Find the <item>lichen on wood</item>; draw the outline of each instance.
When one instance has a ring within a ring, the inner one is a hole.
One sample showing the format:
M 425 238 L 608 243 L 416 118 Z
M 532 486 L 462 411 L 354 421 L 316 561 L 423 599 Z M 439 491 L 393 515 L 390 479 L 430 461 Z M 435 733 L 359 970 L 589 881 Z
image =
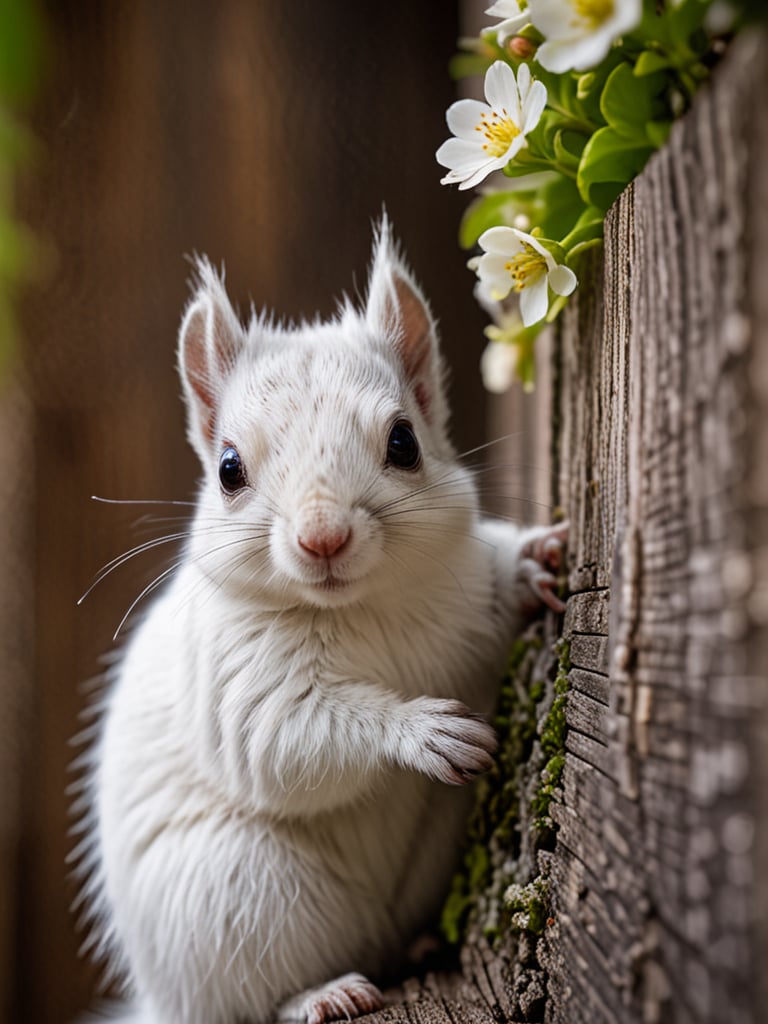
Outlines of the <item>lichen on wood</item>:
M 550 843 L 555 827 L 548 814 L 549 806 L 558 786 L 565 747 L 565 704 L 567 696 L 568 644 L 554 637 L 551 624 L 540 621 L 532 624 L 513 646 L 501 688 L 494 723 L 499 734 L 499 749 L 493 770 L 478 783 L 475 806 L 468 825 L 467 846 L 460 871 L 456 874 L 441 917 L 442 931 L 450 943 L 465 941 L 470 934 L 478 932 L 495 945 L 508 933 L 523 930 L 519 899 L 507 899 L 514 886 L 527 892 L 526 886 L 533 886 L 541 904 L 546 888 L 538 863 L 537 850 Z

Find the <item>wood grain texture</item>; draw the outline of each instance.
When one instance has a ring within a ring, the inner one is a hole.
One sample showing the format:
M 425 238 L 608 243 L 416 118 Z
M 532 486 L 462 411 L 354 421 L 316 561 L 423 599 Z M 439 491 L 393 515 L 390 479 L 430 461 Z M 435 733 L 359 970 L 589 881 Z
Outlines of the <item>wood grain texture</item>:
M 559 431 L 557 500 L 574 522 L 569 603 L 564 632 L 573 642 L 563 800 L 555 812 L 560 829 L 552 861 L 554 929 L 547 932 L 548 1020 L 552 1022 L 751 1022 L 763 1020 L 756 906 L 765 907 L 765 814 L 758 811 L 765 789 L 765 670 L 756 653 L 765 642 L 764 575 L 765 476 L 768 463 L 754 459 L 765 438 L 765 298 L 757 280 L 766 273 L 765 136 L 766 40 L 758 36 L 740 39 L 691 113 L 610 213 L 606 226 L 604 270 L 583 283 L 561 331 L 556 417 Z
M 765 666 L 768 662 L 768 223 L 768 39 L 760 34 L 740 38 L 691 112 L 674 130 L 668 144 L 619 200 L 607 219 L 604 260 L 589 267 L 559 334 L 554 375 L 554 499 L 572 521 L 568 604 L 563 631 L 570 644 L 567 752 L 562 784 L 550 811 L 558 826 L 554 849 L 536 855 L 549 880 L 551 920 L 535 950 L 545 996 L 543 1019 L 550 1024 L 759 1024 L 768 1015 L 768 700 Z M 486 950 L 497 981 L 484 989 L 476 971 L 478 947 L 464 949 L 465 983 L 459 1010 L 419 989 L 421 1020 L 474 1020 L 477 994 L 483 995 L 487 1020 L 523 1020 L 520 1003 L 502 999 L 519 967 L 513 936 L 507 934 L 495 950 Z

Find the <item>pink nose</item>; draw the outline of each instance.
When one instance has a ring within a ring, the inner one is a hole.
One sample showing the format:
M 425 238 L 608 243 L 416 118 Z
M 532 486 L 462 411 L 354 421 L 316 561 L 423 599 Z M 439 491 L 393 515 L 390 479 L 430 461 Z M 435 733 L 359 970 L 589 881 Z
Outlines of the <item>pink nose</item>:
M 329 532 L 319 532 L 306 533 L 297 537 L 300 547 L 311 555 L 322 558 L 330 558 L 340 553 L 346 546 L 350 540 L 351 530 L 347 529 Z

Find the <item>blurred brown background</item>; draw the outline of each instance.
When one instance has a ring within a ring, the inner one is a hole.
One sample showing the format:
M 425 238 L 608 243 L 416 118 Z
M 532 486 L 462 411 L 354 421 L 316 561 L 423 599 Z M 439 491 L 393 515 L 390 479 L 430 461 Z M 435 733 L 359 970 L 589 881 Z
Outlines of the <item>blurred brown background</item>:
M 56 262 L 46 281 L 26 293 L 22 358 L 14 375 L 6 374 L 0 409 L 0 464 L 3 496 L 0 565 L 4 574 L 0 754 L 3 790 L 0 817 L 0 1007 L 7 1022 L 66 1022 L 91 999 L 98 971 L 77 956 L 78 937 L 68 906 L 76 891 L 66 876 L 68 813 L 65 792 L 85 680 L 94 675 L 125 610 L 144 583 L 170 562 L 166 548 L 137 560 L 109 577 L 79 609 L 75 603 L 101 565 L 149 535 L 131 527 L 143 510 L 92 503 L 90 494 L 119 498 L 189 498 L 198 468 L 186 445 L 174 363 L 175 334 L 187 293 L 185 253 L 201 252 L 226 263 L 229 292 L 245 311 L 250 301 L 288 315 L 330 313 L 341 290 L 364 287 L 373 220 L 385 203 L 441 324 L 452 373 L 456 441 L 465 448 L 482 440 L 483 399 L 477 366 L 484 320 L 471 300 L 471 280 L 455 236 L 465 197 L 441 186 L 433 152 L 447 134 L 442 114 L 455 95 L 446 67 L 460 31 L 457 3 L 416 4 L 408 0 L 369 5 L 298 0 L 291 3 L 58 0 L 47 7 L 50 59 L 32 122 L 42 151 L 22 182 L 21 213 L 56 248 Z

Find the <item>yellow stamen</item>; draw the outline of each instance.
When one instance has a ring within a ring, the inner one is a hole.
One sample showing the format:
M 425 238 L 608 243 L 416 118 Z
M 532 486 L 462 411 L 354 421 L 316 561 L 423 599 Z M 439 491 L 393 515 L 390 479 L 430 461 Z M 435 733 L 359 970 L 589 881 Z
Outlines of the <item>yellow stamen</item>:
M 482 133 L 488 141 L 482 145 L 482 149 L 494 157 L 503 156 L 509 149 L 513 141 L 520 133 L 520 129 L 503 109 L 501 114 L 495 111 L 491 111 L 490 116 L 486 113 L 481 114 L 481 119 L 479 124 L 475 126 L 475 130 Z
M 614 0 L 571 0 L 575 12 L 578 18 L 591 29 L 597 29 L 614 14 Z
M 510 275 L 513 281 L 513 289 L 519 292 L 531 284 L 547 271 L 547 263 L 544 257 L 532 246 L 528 243 L 524 243 L 524 249 L 505 264 L 505 269 Z

